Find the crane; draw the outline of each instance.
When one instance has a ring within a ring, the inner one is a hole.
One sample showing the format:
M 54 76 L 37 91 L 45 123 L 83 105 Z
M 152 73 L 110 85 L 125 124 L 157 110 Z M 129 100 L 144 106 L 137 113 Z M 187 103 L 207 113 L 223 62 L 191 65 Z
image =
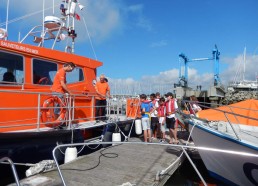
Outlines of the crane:
M 173 85 L 176 87 L 179 86 L 184 87 L 188 87 L 188 63 L 190 62 L 201 61 L 210 60 L 214 60 L 214 86 L 217 86 L 221 81 L 220 82 L 219 71 L 219 57 L 220 53 L 218 50 L 217 46 L 215 44 L 215 47 L 212 52 L 212 55 L 214 55 L 210 58 L 204 58 L 188 59 L 186 55 L 182 53 L 180 54 L 179 55 L 180 66 L 179 75 L 179 80 L 178 84 Z M 184 64 L 184 75 L 182 75 L 182 67 Z M 183 62 L 180 61 L 184 60 L 183 61 Z M 180 60 L 181 59 L 183 60 Z

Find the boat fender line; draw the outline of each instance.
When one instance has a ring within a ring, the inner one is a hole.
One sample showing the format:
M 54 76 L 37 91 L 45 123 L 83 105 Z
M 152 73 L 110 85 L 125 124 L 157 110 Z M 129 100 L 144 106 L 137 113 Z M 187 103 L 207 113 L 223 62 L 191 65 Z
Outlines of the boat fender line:
M 56 167 L 55 161 L 53 160 L 43 160 L 38 163 L 31 165 L 31 167 L 30 168 L 26 170 L 25 175 L 26 173 L 26 177 L 32 176 L 41 172 L 44 172 L 52 169 Z
M 65 119 L 66 113 L 66 105 L 62 100 L 62 99 L 57 96 L 52 96 L 48 98 L 43 102 L 43 103 L 41 111 L 41 117 L 42 121 L 45 125 L 45 126 L 53 128 L 57 127 L 62 124 Z M 52 115 L 49 107 L 50 105 L 54 105 L 59 104 L 60 108 L 60 114 L 56 120 L 53 112 Z

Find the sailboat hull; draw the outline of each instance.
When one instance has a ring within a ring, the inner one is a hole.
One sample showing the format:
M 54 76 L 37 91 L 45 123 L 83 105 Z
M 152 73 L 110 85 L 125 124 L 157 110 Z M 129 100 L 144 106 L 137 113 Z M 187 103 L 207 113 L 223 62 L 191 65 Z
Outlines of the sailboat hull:
M 257 175 L 258 167 L 258 157 L 243 155 L 225 153 L 213 151 L 205 150 L 199 150 L 200 155 L 203 161 L 211 176 L 222 181 L 227 184 L 232 185 L 258 185 L 258 173 Z M 216 149 L 237 151 L 245 153 L 258 154 L 258 147 L 249 144 L 238 140 L 228 135 L 224 134 L 202 125 L 194 125 L 195 123 L 189 120 L 189 127 L 192 131 L 191 135 L 196 146 L 201 147 L 207 147 Z M 193 125 L 194 126 L 193 130 L 192 129 Z

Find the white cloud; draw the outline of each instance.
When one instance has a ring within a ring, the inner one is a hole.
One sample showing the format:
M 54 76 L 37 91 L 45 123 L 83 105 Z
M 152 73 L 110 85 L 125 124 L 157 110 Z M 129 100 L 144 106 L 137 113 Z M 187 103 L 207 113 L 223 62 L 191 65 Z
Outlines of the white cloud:
M 252 81 L 256 80 L 256 76 L 258 75 L 258 55 L 246 55 L 246 59 L 244 64 L 244 62 L 243 55 L 240 55 L 235 58 L 226 58 L 222 60 L 229 66 L 225 71 L 221 73 L 221 77 L 222 81 L 224 84 L 228 84 L 228 82 L 243 80 L 243 78 L 246 80 L 252 80 Z M 244 67 L 245 65 L 245 69 Z
M 131 14 L 135 15 L 136 17 L 135 25 L 138 27 L 139 27 L 145 30 L 150 31 L 152 30 L 152 25 L 150 20 L 145 17 L 143 12 L 144 8 L 143 4 L 134 4 L 136 5 L 132 5 L 127 8 L 128 13 Z
M 100 42 L 107 38 L 117 30 L 119 30 L 122 25 L 122 16 L 120 12 L 120 9 L 117 4 L 113 1 L 100 0 L 96 1 L 94 0 L 90 0 L 92 1 L 85 1 L 86 5 L 86 9 L 88 6 L 89 8 L 85 10 L 84 16 L 86 21 L 92 37 L 98 42 Z M 84 31 L 85 33 L 85 28 Z
M 128 11 L 139 13 L 140 12 L 141 13 L 143 9 L 143 4 L 134 4 L 136 5 L 132 5 L 128 7 Z
M 167 42 L 164 40 L 162 40 L 158 42 L 151 43 L 150 47 L 155 48 L 156 47 L 160 47 L 167 46 Z
M 148 31 L 151 31 L 152 30 L 152 26 L 150 21 L 144 17 L 143 16 L 139 16 L 139 17 L 136 24 L 137 26 L 142 28 Z
M 137 81 L 131 78 L 127 79 L 111 80 L 116 82 L 117 90 L 119 86 L 123 86 L 121 88 L 127 92 L 141 94 L 139 93 L 144 93 L 148 94 L 153 92 L 158 91 L 162 93 L 166 93 L 168 91 L 172 91 L 174 83 L 178 83 L 179 73 L 179 69 L 170 69 L 172 70 L 163 71 L 156 75 L 151 76 L 147 76 L 143 75 L 141 80 Z M 221 60 L 224 63 L 228 64 L 228 68 L 224 69 L 224 71 L 220 74 L 220 78 L 224 86 L 227 86 L 229 81 L 233 81 L 238 69 L 243 70 L 244 68 L 243 56 L 241 55 L 234 58 L 224 58 Z M 213 85 L 214 81 L 214 73 L 205 73 L 201 74 L 198 70 L 193 68 L 189 68 L 188 73 L 188 85 L 194 89 L 195 89 L 197 85 L 202 85 L 202 90 L 206 90 Z M 245 74 L 245 80 L 255 80 L 258 74 L 258 55 L 246 55 Z M 126 87 L 126 89 L 123 89 L 123 87 Z

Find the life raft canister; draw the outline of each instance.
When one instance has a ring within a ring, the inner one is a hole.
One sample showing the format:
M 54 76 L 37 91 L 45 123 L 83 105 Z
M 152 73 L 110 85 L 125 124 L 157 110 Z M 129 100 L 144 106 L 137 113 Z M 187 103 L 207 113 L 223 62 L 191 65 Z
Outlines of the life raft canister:
M 62 100 L 62 99 L 57 96 L 52 96 L 50 97 L 44 101 L 42 106 L 41 113 L 41 117 L 42 121 L 45 125 L 45 126 L 54 128 L 62 124 L 62 123 L 65 119 L 66 113 L 66 105 Z M 59 104 L 60 112 L 60 114 L 57 119 L 55 119 L 55 115 L 53 109 L 49 108 L 50 105 L 53 105 L 50 107 L 54 107 L 56 102 L 56 104 Z M 52 113 L 51 111 L 52 109 Z

